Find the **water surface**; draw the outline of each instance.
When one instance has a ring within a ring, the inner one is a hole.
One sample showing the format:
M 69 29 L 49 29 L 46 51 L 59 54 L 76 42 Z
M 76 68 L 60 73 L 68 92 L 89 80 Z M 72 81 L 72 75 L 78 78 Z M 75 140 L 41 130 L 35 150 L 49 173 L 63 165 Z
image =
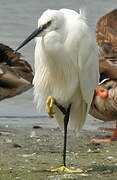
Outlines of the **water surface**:
M 49 8 L 53 9 L 68 8 L 73 9 L 79 12 L 79 8 L 85 8 L 89 24 L 94 31 L 95 29 L 96 23 L 101 16 L 115 8 L 117 4 L 116 0 L 97 0 L 58 0 L 21 0 L 22 1 L 10 0 L 11 1 L 0 0 L 0 43 L 6 44 L 14 49 L 37 27 L 37 21 L 43 11 Z M 34 124 L 38 122 L 45 127 L 55 127 L 56 123 L 52 120 L 48 121 L 47 115 L 42 113 L 38 113 L 33 102 L 33 90 L 30 90 L 16 97 L 4 100 L 0 102 L 0 125 L 8 125 L 26 126 Z M 25 47 L 20 51 L 24 57 L 28 60 L 31 65 L 33 66 L 34 57 L 33 59 L 35 42 L 33 40 Z M 85 126 L 86 129 L 94 129 L 100 125 L 100 121 L 95 122 L 92 117 L 89 117 L 89 120 Z

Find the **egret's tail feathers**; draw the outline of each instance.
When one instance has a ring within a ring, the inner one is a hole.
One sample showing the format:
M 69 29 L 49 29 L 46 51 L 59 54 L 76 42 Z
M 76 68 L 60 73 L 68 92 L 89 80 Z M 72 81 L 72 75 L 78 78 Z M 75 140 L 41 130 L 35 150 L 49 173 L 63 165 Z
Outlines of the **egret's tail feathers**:
M 74 97 L 73 96 L 72 103 L 70 113 L 70 117 L 68 125 L 68 128 L 77 131 L 75 132 L 79 132 L 82 127 L 83 126 L 87 116 L 88 112 L 88 108 L 89 108 L 85 101 L 83 100 L 82 96 L 79 96 L 78 95 L 80 94 L 80 90 L 79 93 L 78 91 Z M 54 110 L 55 112 L 55 118 L 57 121 L 59 125 L 62 130 L 64 129 L 64 116 L 61 112 L 56 106 Z M 78 99 L 77 96 L 78 96 L 79 97 Z
M 55 116 L 54 116 L 56 121 L 58 122 L 59 126 L 62 131 L 64 130 L 64 116 L 62 112 L 55 106 L 54 107 Z
M 73 105 L 71 109 L 70 118 L 68 127 L 71 129 L 76 130 L 74 131 L 79 132 L 83 126 L 86 119 L 87 113 L 87 105 L 83 100 L 80 105 L 81 106 L 75 106 Z

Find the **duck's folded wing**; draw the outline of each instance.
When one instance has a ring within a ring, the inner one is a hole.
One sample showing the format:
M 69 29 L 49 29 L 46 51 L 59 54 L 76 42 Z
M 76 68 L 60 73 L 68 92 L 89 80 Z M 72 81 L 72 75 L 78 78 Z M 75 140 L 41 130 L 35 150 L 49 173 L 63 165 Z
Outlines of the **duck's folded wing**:
M 96 38 L 99 46 L 102 46 L 102 43 L 106 42 L 105 43 L 109 42 L 110 43 L 114 46 L 114 50 L 117 51 L 117 9 L 114 10 L 109 13 L 105 15 L 101 18 L 100 19 L 97 24 L 96 31 Z
M 0 86 L 10 88 L 19 88 L 17 87 L 21 88 L 22 86 L 26 86 L 30 84 L 30 82 L 23 78 L 19 76 L 14 72 L 4 65 L 0 65 Z

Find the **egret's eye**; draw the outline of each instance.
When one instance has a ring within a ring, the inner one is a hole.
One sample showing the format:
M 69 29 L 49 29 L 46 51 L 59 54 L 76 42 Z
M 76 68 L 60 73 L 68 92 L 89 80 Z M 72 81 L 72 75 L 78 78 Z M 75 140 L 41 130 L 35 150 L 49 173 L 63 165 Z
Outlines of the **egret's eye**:
M 49 26 L 50 25 L 52 21 L 51 20 L 47 22 L 47 26 Z
M 49 21 L 41 27 L 43 28 L 44 29 L 45 29 L 50 26 L 50 25 L 52 21 L 51 20 Z

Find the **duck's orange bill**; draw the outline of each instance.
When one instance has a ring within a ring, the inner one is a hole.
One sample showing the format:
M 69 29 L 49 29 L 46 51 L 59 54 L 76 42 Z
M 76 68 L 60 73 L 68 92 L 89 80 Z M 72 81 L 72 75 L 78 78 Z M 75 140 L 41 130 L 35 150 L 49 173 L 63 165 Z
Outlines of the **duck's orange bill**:
M 108 97 L 108 91 L 106 90 L 100 90 L 96 89 L 95 92 L 96 94 L 100 96 L 100 97 L 104 99 Z

